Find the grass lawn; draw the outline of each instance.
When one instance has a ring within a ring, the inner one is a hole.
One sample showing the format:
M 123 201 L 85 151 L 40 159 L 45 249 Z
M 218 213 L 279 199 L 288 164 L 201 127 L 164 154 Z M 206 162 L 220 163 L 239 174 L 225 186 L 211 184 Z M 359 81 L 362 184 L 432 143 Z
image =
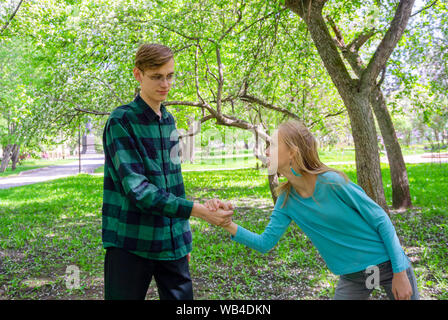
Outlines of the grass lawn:
M 0 191 L 0 299 L 103 299 L 103 266 L 104 252 L 101 242 L 101 221 L 102 177 L 83 174 L 77 176 Z M 295 224 L 291 225 L 276 247 L 270 252 L 264 255 L 233 242 L 225 231 L 192 217 L 191 221 L 194 243 L 190 265 L 196 299 L 331 299 L 338 279 L 326 267 L 319 254 L 309 240 Z M 413 263 L 422 299 L 448 299 L 448 209 L 448 165 L 419 164 L 408 166 L 411 191 L 415 208 L 403 213 L 391 212 L 391 217 L 405 251 Z M 261 233 L 267 224 L 273 207 L 264 170 L 246 169 L 214 172 L 185 172 L 184 177 L 187 195 L 192 199 L 201 201 L 215 197 L 233 201 L 237 207 L 234 220 L 250 230 Z M 81 289 L 67 289 L 65 278 L 67 267 L 73 265 L 80 269 Z M 386 195 L 390 200 L 391 190 L 388 168 L 383 164 L 383 172 Z M 354 164 L 335 167 L 344 171 L 356 182 Z M 158 299 L 154 280 L 147 295 L 147 299 Z M 382 299 L 386 294 L 380 289 L 374 293 L 372 299 Z

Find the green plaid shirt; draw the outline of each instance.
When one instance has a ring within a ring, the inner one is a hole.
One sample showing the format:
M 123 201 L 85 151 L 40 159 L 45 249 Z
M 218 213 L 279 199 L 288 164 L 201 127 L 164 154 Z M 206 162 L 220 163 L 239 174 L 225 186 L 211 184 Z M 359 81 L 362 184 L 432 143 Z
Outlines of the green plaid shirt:
M 186 199 L 178 152 L 179 140 L 173 116 L 161 105 L 161 118 L 149 107 L 141 97 L 137 96 L 130 104 L 118 107 L 110 115 L 104 128 L 103 141 L 105 155 L 104 186 L 102 213 L 102 239 L 104 248 L 112 246 L 122 248 L 146 258 L 158 260 L 173 260 L 180 259 L 192 250 L 192 238 L 189 221 L 193 205 L 193 202 Z

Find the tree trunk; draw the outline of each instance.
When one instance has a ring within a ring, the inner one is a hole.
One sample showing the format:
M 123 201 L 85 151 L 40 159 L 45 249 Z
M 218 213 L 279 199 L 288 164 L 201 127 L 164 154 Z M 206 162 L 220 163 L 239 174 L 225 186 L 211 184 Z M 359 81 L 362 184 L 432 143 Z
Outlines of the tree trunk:
M 13 144 L 8 144 L 3 150 L 3 158 L 0 167 L 0 173 L 3 173 L 6 169 L 8 165 L 12 155 Z
M 439 133 L 437 129 L 435 128 L 433 128 L 433 132 L 435 137 L 436 145 L 439 145 Z M 438 148 L 436 146 L 435 145 L 434 149 Z
M 398 141 L 392 120 L 387 108 L 387 107 L 384 97 L 380 88 L 376 87 L 372 92 L 371 97 L 371 105 L 375 114 L 383 139 L 386 149 L 390 169 L 392 188 L 392 198 L 393 208 L 397 209 L 404 208 L 408 208 L 412 207 L 408 177 L 406 167 L 400 145 Z
M 189 158 L 188 156 L 189 163 L 194 163 L 195 157 L 195 136 L 197 135 L 193 135 L 189 137 L 188 136 L 187 142 L 189 153 Z M 193 133 L 196 131 L 196 127 L 194 126 L 200 125 L 200 123 L 198 124 L 194 122 L 193 123 L 191 130 L 191 133 Z
M 393 19 L 390 24 L 388 29 L 375 51 L 367 66 L 362 72 L 358 79 L 353 79 L 348 72 L 337 48 L 322 16 L 322 11 L 327 0 L 286 0 L 284 5 L 300 16 L 307 26 L 311 36 L 325 67 L 347 108 L 351 123 L 356 152 L 356 162 L 358 182 L 370 197 L 387 211 L 387 206 L 382 182 L 376 135 L 372 112 L 370 97 L 376 87 L 376 80 L 379 74 L 385 67 L 388 60 L 405 29 L 411 14 L 414 0 L 401 0 L 398 5 Z M 362 39 L 358 38 L 353 42 L 359 42 L 361 46 Z
M 344 104 L 346 105 L 352 129 L 352 133 L 356 151 L 355 155 L 356 161 L 357 179 L 357 183 L 363 188 L 367 195 L 371 198 L 384 209 L 388 211 L 387 203 L 385 197 L 381 171 L 376 129 L 374 123 L 373 114 L 366 93 L 360 93 L 356 94 L 352 93 L 353 101 L 348 101 Z
M 11 161 L 12 159 L 12 170 L 13 172 L 16 168 L 17 163 L 19 159 L 20 151 L 20 145 L 18 144 L 14 144 L 12 152 L 12 156 Z
M 278 179 L 278 175 L 276 174 L 272 175 L 268 175 L 269 185 L 273 201 L 274 205 L 275 205 L 277 200 L 277 196 L 276 196 L 274 191 L 278 186 L 279 184 Z

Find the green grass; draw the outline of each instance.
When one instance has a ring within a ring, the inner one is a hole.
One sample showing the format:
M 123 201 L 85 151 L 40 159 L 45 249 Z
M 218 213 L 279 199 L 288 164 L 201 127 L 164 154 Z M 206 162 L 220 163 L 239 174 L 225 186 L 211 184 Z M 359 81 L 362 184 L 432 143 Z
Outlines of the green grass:
M 0 191 L 0 291 L 0 299 L 102 299 L 104 250 L 101 245 L 101 220 L 102 176 L 83 175 Z M 330 273 L 314 246 L 295 224 L 291 225 L 276 247 L 270 252 L 264 255 L 231 241 L 225 231 L 192 217 L 191 222 L 194 243 L 190 265 L 196 299 L 332 299 L 338 278 Z M 405 251 L 413 262 L 421 295 L 425 299 L 448 299 L 448 263 L 447 259 L 448 227 L 447 215 L 448 191 L 448 165 L 419 164 L 408 166 L 412 197 L 416 208 L 402 213 L 391 212 L 391 217 Z M 192 199 L 202 201 L 215 197 L 233 201 L 237 208 L 234 218 L 236 222 L 252 231 L 261 233 L 267 224 L 273 207 L 264 170 L 248 169 L 210 172 L 185 172 L 184 177 L 187 195 Z M 72 264 L 81 270 L 81 289 L 66 290 L 65 276 L 66 268 Z M 387 166 L 383 165 L 384 186 L 389 200 L 391 190 Z M 354 164 L 335 167 L 344 171 L 356 182 Z M 148 292 L 148 299 L 158 299 L 154 281 Z M 373 299 L 384 298 L 384 292 L 377 291 Z

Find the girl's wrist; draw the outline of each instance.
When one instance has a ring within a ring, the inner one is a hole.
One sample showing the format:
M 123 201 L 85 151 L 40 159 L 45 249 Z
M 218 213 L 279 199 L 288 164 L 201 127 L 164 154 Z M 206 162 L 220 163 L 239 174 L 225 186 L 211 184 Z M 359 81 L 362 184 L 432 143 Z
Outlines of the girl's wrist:
M 237 231 L 238 225 L 236 224 L 232 221 L 228 226 L 224 227 L 223 228 L 227 231 L 234 236 L 235 236 Z
M 393 273 L 393 276 L 396 277 L 407 277 L 406 270 L 404 270 L 402 271 L 397 273 Z

